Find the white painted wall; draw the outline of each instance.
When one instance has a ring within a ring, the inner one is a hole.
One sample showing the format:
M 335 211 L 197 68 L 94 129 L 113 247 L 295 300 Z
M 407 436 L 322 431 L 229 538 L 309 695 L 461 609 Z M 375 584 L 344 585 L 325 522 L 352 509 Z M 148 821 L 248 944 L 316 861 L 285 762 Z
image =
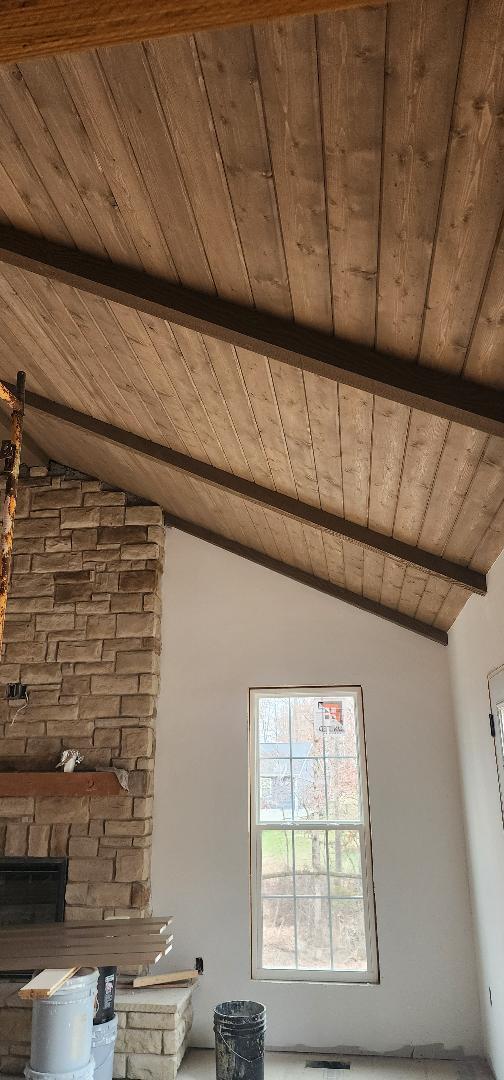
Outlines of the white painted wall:
M 212 1045 L 212 1009 L 219 1000 L 257 997 L 268 1006 L 268 1045 L 324 1049 L 353 1046 L 382 1052 L 423 1046 L 427 1055 L 436 1054 L 441 1046 L 477 1053 L 480 1049 L 480 1023 L 472 927 L 469 908 L 456 749 L 452 721 L 447 649 L 177 532 L 169 532 L 164 579 L 162 685 L 158 719 L 153 876 L 154 910 L 175 913 L 175 948 L 165 966 L 171 970 L 192 966 L 196 954 L 204 956 L 205 972 L 195 998 L 194 1045 Z M 364 693 L 381 975 L 380 986 L 268 983 L 250 981 L 247 813 L 247 698 L 250 685 L 362 683 Z
M 486 1050 L 498 1080 L 504 1079 L 504 837 L 498 787 L 494 745 L 489 733 L 488 716 L 489 710 L 487 674 L 504 663 L 504 555 L 500 556 L 488 576 L 488 593 L 486 597 L 473 597 L 464 608 L 449 636 L 449 651 L 461 767 L 473 910 L 480 963 L 481 999 Z M 490 1005 L 489 986 L 494 1004 Z

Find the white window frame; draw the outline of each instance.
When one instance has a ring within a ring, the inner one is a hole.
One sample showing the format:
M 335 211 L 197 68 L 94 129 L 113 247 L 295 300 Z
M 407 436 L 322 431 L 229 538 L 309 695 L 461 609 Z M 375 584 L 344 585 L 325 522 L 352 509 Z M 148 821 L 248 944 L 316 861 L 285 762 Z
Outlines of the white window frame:
M 372 864 L 372 851 L 362 691 L 360 686 L 333 686 L 255 687 L 249 690 L 249 741 L 250 818 L 251 952 L 251 975 L 253 980 L 379 984 L 379 969 Z M 264 968 L 261 963 L 262 955 L 261 836 L 264 831 L 286 829 L 293 830 L 355 830 L 360 833 L 366 946 L 368 969 L 358 971 L 307 969 L 278 969 Z M 258 799 L 260 792 L 259 745 L 256 702 L 260 696 L 274 697 L 318 695 L 353 696 L 355 704 L 357 753 L 360 775 L 362 820 L 357 822 L 271 822 L 259 822 Z
M 504 827 L 504 690 L 499 691 L 497 687 L 493 685 L 493 680 L 499 677 L 504 681 L 504 666 L 502 665 L 488 673 L 487 680 L 489 697 L 490 713 L 493 720 L 494 744 L 502 822 Z

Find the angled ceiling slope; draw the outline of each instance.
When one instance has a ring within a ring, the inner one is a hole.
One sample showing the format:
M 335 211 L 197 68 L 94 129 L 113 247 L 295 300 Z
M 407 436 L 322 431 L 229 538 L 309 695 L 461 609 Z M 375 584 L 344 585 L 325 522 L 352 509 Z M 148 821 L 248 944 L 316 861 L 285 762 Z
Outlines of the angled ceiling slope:
M 388 6 L 325 14 L 11 64 L 0 69 L 0 214 L 4 261 L 0 266 L 0 377 L 11 379 L 24 366 L 30 392 L 198 463 L 188 471 L 101 437 L 30 408 L 27 428 L 45 452 L 162 503 L 170 514 L 393 612 L 444 633 L 504 545 L 503 345 L 502 149 L 504 0 L 428 0 L 423 4 L 401 0 Z M 163 310 L 102 291 L 17 259 L 23 235 L 50 261 L 56 245 L 99 260 L 114 288 L 123 287 L 125 271 L 195 292 L 213 318 L 197 324 L 182 320 L 176 305 Z M 240 316 L 247 340 L 223 332 L 221 300 Z M 257 311 L 281 321 L 282 355 Z M 318 346 L 336 334 L 333 351 L 309 355 L 308 336 Z M 229 477 L 224 488 L 208 481 L 209 469 Z M 358 360 L 369 382 L 349 377 Z M 343 522 L 339 533 L 325 527 L 328 515 Z M 257 488 L 270 493 L 261 504 Z

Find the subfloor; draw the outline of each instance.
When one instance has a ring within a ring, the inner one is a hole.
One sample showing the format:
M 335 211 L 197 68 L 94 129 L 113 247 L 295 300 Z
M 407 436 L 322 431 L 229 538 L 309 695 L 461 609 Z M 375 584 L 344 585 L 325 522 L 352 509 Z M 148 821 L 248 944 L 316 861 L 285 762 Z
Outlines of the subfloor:
M 315 1054 L 280 1052 L 270 1052 L 265 1055 L 265 1080 L 310 1080 L 344 1080 L 348 1075 L 348 1080 L 414 1080 L 492 1080 L 492 1074 L 485 1062 L 477 1059 L 445 1060 L 408 1059 L 384 1057 L 351 1057 L 319 1053 Z M 212 1050 L 190 1049 L 186 1055 L 178 1074 L 179 1080 L 215 1080 L 215 1056 Z M 311 1060 L 335 1061 L 350 1064 L 350 1070 L 336 1070 L 328 1068 L 307 1069 L 306 1062 Z

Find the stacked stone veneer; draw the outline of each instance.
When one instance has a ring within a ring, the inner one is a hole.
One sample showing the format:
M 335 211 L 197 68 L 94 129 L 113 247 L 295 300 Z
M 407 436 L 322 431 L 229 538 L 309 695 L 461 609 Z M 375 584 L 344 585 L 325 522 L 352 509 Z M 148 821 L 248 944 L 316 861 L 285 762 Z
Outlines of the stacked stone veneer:
M 186 1050 L 193 1018 L 192 999 L 192 988 L 165 989 L 159 988 L 153 991 L 122 991 L 116 995 L 116 1008 L 119 1026 L 114 1063 L 114 1077 L 118 1080 L 174 1080 Z
M 13 574 L 9 594 L 3 659 L 0 668 L 0 769 L 42 770 L 54 768 L 63 747 L 75 747 L 84 754 L 83 768 L 118 766 L 129 771 L 129 793 L 108 798 L 82 797 L 0 798 L 0 855 L 69 856 L 66 919 L 100 919 L 112 914 L 142 914 L 149 910 L 155 715 L 159 674 L 160 632 L 160 584 L 164 538 L 161 509 L 151 505 L 130 505 L 127 495 L 81 476 L 35 468 L 21 483 L 15 526 Z M 29 686 L 29 705 L 21 711 L 4 700 L 4 684 L 19 680 Z

